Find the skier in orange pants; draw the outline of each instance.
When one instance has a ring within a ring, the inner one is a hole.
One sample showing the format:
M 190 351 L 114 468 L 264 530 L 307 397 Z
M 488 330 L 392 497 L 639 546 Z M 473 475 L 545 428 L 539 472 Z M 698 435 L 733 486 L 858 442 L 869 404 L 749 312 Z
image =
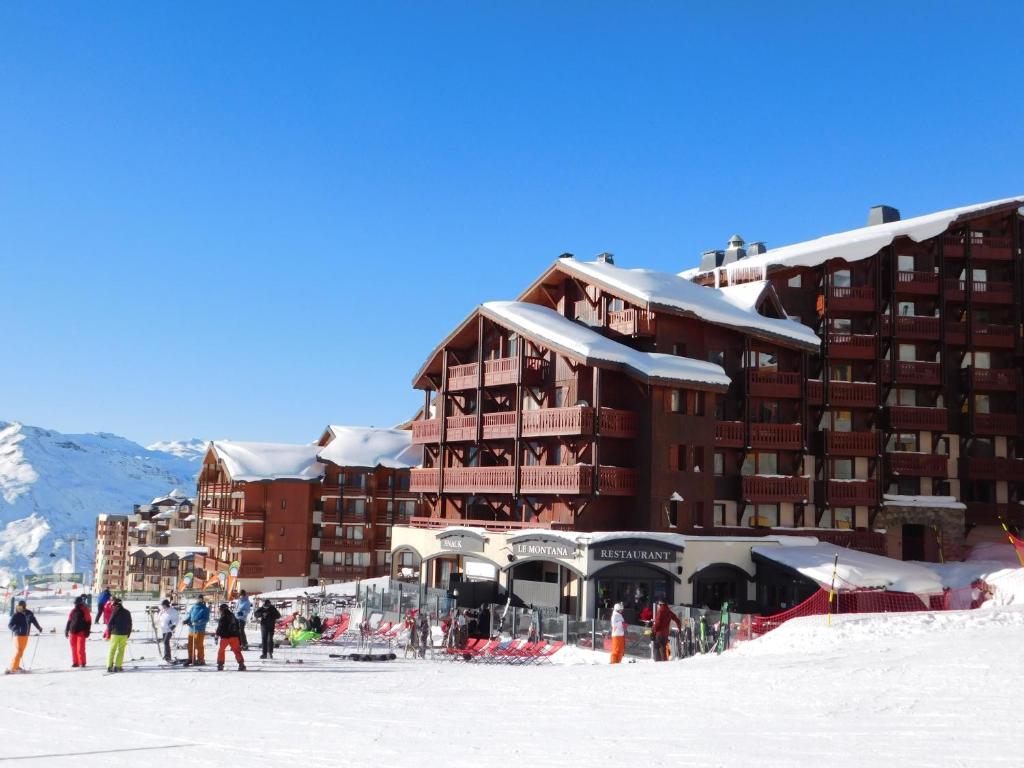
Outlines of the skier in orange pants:
M 622 603 L 615 603 L 611 619 L 611 654 L 610 663 L 617 664 L 621 662 L 624 655 L 625 645 L 626 626 L 622 612 L 624 607 Z

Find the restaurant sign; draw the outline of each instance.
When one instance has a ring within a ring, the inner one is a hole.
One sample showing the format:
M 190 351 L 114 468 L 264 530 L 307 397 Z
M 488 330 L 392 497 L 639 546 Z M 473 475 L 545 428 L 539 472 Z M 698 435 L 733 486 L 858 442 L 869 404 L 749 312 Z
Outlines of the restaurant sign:
M 480 537 L 458 533 L 450 533 L 439 537 L 440 549 L 447 551 L 473 553 L 479 553 L 483 551 L 483 539 Z
M 542 557 L 573 558 L 576 553 L 575 545 L 565 542 L 543 541 L 525 541 L 513 543 L 513 554 L 517 557 Z
M 592 547 L 595 561 L 613 561 L 617 562 L 628 561 L 647 563 L 674 563 L 679 548 L 653 541 L 641 540 L 632 540 L 596 545 Z

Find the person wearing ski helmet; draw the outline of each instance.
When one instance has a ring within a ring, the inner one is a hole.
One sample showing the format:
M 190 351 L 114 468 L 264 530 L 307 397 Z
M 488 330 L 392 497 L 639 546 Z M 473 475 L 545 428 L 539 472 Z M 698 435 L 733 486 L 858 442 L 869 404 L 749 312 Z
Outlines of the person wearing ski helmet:
M 198 595 L 184 622 L 189 627 L 188 644 L 188 665 L 205 666 L 205 635 L 211 612 L 202 595 Z
M 65 630 L 65 637 L 69 639 L 72 656 L 72 668 L 82 668 L 86 666 L 86 640 L 90 634 L 92 623 L 92 617 L 87 604 L 83 597 L 75 597 L 74 606 L 69 614 Z
M 614 604 L 611 617 L 611 651 L 610 664 L 616 664 L 621 663 L 624 653 L 625 648 L 626 624 L 623 615 L 624 605 L 620 602 Z
M 241 653 L 239 635 L 239 622 L 227 603 L 222 603 L 219 608 L 219 618 L 214 635 L 220 639 L 217 656 L 217 671 L 223 671 L 226 651 L 230 647 L 238 665 L 238 671 L 245 671 L 244 659 Z
M 35 617 L 34 613 L 28 609 L 25 600 L 19 600 L 9 622 L 9 629 L 14 633 L 15 653 L 10 666 L 7 670 L 7 674 L 22 672 L 21 661 L 28 644 L 31 626 L 35 626 L 41 635 L 42 629 Z
M 178 625 L 179 620 L 179 616 L 178 612 L 171 603 L 169 599 L 164 599 L 158 612 L 157 617 L 157 622 L 163 648 L 163 657 L 165 661 L 172 662 L 171 641 L 172 637 Z
M 132 631 L 132 617 L 130 612 L 124 607 L 120 598 L 115 597 L 111 600 L 112 610 L 107 625 L 106 631 L 110 640 L 107 669 L 108 673 L 123 671 L 123 661 L 129 635 Z

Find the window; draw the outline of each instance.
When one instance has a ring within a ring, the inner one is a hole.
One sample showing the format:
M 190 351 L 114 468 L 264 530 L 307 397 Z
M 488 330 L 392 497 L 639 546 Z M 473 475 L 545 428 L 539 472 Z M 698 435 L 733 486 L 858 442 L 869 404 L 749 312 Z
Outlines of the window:
M 852 459 L 834 459 L 832 462 L 832 479 L 845 480 L 853 479 L 853 473 L 854 467 Z
M 748 504 L 744 509 L 743 515 L 739 525 L 746 527 L 777 527 L 779 518 L 779 506 L 776 504 L 762 504 L 752 505 Z
M 840 410 L 841 411 L 833 411 L 833 429 L 838 432 L 848 432 L 852 431 L 852 412 Z
M 974 404 L 975 412 L 981 414 L 986 414 L 991 413 L 991 403 L 989 395 L 979 394 L 974 394 Z
M 686 460 L 687 446 L 678 444 L 669 446 L 669 466 L 671 470 L 678 471 L 686 471 Z
M 841 270 L 836 270 L 832 275 L 832 283 L 834 287 L 851 287 L 851 275 L 850 270 L 846 269 Z
M 362 499 L 347 499 L 347 507 L 346 514 L 357 517 L 361 517 L 365 516 L 365 501 Z
M 279 536 L 284 537 L 286 532 L 286 530 L 284 526 L 280 526 L 279 529 Z
M 402 515 L 408 517 L 412 517 L 415 513 L 415 501 L 403 501 L 399 503 L 399 510 Z
M 706 471 L 704 446 L 696 446 L 692 448 L 692 471 L 697 472 L 701 472 Z
M 741 470 L 741 474 L 745 476 L 754 475 L 773 475 L 778 474 L 778 457 L 777 453 L 769 452 L 753 452 L 746 454 Z
M 278 553 L 276 557 L 277 559 L 277 563 L 281 564 L 282 563 L 284 562 L 284 557 L 283 553 Z
M 724 476 L 724 456 L 722 452 L 716 451 L 713 458 L 714 466 L 713 471 L 715 476 Z
M 900 433 L 892 436 L 891 441 L 891 450 L 897 452 L 916 452 L 918 449 L 918 437 L 917 433 Z
M 917 350 L 916 345 L 910 344 L 899 344 L 898 349 L 898 361 L 912 362 L 917 360 Z
M 363 526 L 359 525 L 353 526 L 345 526 L 343 535 L 344 539 L 351 541 L 361 541 L 364 537 L 364 531 Z
M 789 288 L 800 288 L 802 285 L 802 276 L 798 274 L 788 279 L 787 284 Z
M 668 527 L 672 528 L 676 528 L 678 524 L 678 501 L 671 499 L 666 503 L 667 523 Z
M 681 342 L 673 344 L 672 353 L 673 355 L 682 356 L 686 356 L 686 344 Z
M 682 414 L 686 414 L 686 391 L 679 389 L 672 389 L 670 393 L 670 408 L 671 412 Z
M 708 352 L 708 361 L 723 367 L 725 366 L 725 355 L 724 351 L 718 350 L 712 350 Z
M 898 315 L 903 317 L 916 315 L 914 302 L 900 301 L 902 302 L 898 302 Z
M 823 512 L 819 528 L 837 528 L 849 530 L 853 528 L 853 509 L 848 507 L 837 507 L 835 508 L 827 509 Z
M 852 321 L 848 318 L 833 318 L 831 322 L 832 324 L 832 330 L 839 333 L 852 333 Z
M 914 255 L 902 254 L 897 255 L 897 262 L 898 270 L 902 272 L 908 272 L 915 271 L 915 259 Z
M 287 500 L 285 499 L 281 499 L 280 506 L 281 510 L 286 509 L 287 504 Z
M 699 416 L 705 416 L 705 392 L 701 391 L 694 392 L 694 415 Z
M 714 518 L 713 525 L 717 527 L 725 526 L 726 524 L 725 516 L 726 504 L 718 503 L 713 504 L 713 505 L 713 510 Z

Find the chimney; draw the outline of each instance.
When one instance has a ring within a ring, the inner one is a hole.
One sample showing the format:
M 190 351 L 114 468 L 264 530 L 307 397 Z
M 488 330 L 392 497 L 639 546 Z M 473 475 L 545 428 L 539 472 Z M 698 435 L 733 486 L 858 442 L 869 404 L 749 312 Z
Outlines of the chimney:
M 603 252 L 597 255 L 597 262 L 614 265 L 614 255 L 609 252 Z
M 893 207 L 886 205 L 876 205 L 870 208 L 867 225 L 871 226 L 898 221 L 901 219 L 899 210 Z
M 574 254 L 568 252 L 564 252 L 559 255 L 558 259 L 560 260 L 565 259 L 574 259 Z
M 729 239 L 722 263 L 727 264 L 732 263 L 744 258 L 747 254 L 743 246 L 745 242 L 741 236 L 735 234 Z
M 763 241 L 756 241 L 749 245 L 746 250 L 748 256 L 759 255 L 765 253 L 767 249 Z
M 724 252 L 719 250 L 707 250 L 702 253 L 699 269 L 702 271 L 709 271 L 721 265 Z

